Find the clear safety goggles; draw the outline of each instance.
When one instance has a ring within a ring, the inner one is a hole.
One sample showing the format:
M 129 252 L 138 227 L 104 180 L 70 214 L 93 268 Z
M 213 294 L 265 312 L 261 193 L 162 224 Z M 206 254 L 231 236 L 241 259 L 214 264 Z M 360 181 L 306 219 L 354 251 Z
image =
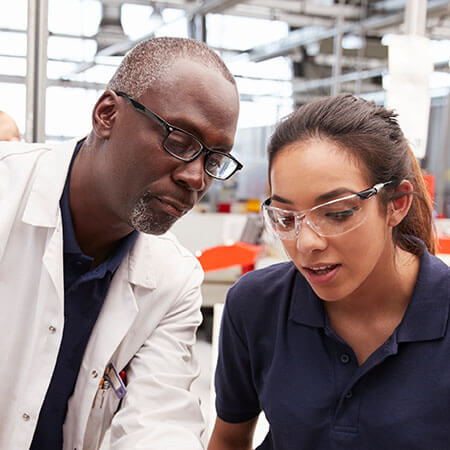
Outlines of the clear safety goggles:
M 307 210 L 301 211 L 284 210 L 270 205 L 271 198 L 266 199 L 262 204 L 262 208 L 264 219 L 276 236 L 282 240 L 293 240 L 297 239 L 301 232 L 302 224 L 306 223 L 311 229 L 319 235 L 325 237 L 337 236 L 346 233 L 355 229 L 364 223 L 367 218 L 367 214 L 365 206 L 365 200 L 369 199 L 376 195 L 387 185 L 394 183 L 396 181 L 388 181 L 388 182 L 376 184 L 373 187 L 360 192 L 329 201 Z

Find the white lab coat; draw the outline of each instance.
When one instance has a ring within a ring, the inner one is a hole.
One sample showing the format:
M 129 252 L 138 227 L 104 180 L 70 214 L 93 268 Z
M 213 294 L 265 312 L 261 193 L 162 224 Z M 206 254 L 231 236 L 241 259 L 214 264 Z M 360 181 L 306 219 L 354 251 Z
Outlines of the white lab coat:
M 170 232 L 158 237 L 140 233 L 134 246 L 118 268 L 88 343 L 81 365 L 74 392 L 69 401 L 64 430 L 64 450 L 89 450 L 98 448 L 103 434 L 112 422 L 110 449 L 202 450 L 200 437 L 204 427 L 198 400 L 188 389 L 198 373 L 198 366 L 192 355 L 196 329 L 200 322 L 202 270 L 195 258 L 177 242 Z M 55 365 L 64 325 L 63 245 L 62 223 L 59 202 L 75 143 L 71 141 L 57 146 L 40 144 L 0 143 L 0 356 L 0 450 L 25 450 L 29 448 L 40 411 Z M 100 401 L 93 402 L 105 369 L 109 362 L 126 371 L 128 393 L 116 413 L 119 402 L 111 388 L 107 391 L 100 409 Z

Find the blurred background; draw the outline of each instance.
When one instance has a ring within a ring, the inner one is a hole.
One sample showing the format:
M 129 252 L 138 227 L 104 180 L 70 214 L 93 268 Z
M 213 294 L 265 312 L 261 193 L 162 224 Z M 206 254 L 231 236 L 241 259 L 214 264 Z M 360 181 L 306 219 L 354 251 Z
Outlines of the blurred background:
M 204 370 L 196 385 L 210 426 L 213 419 L 210 383 L 215 360 L 214 345 L 221 305 L 230 285 L 245 272 L 285 258 L 280 246 L 263 230 L 258 207 L 267 194 L 267 169 L 265 147 L 275 124 L 297 106 L 326 95 L 348 92 L 396 109 L 403 129 L 425 174 L 434 205 L 440 239 L 440 256 L 449 262 L 450 249 L 450 0 L 132 0 L 0 0 L 0 109 L 11 115 L 17 122 L 22 140 L 30 142 L 59 141 L 86 135 L 89 131 L 92 107 L 126 52 L 142 39 L 154 36 L 190 37 L 205 42 L 220 54 L 236 78 L 241 100 L 241 109 L 234 153 L 245 165 L 245 169 L 226 182 L 216 182 L 196 209 L 174 225 L 173 231 L 185 246 L 198 256 L 206 272 L 203 312 L 205 319 L 199 334 L 199 356 Z
M 214 185 L 201 210 L 240 212 L 247 209 L 246 200 L 263 199 L 266 187 L 265 146 L 274 124 L 298 105 L 322 96 L 345 91 L 394 107 L 400 112 L 400 119 L 424 170 L 433 175 L 436 213 L 441 216 L 450 216 L 450 159 L 448 131 L 449 111 L 450 12 L 448 0 L 172 0 L 159 1 L 138 0 L 0 0 L 0 110 L 7 111 L 16 121 L 23 138 L 28 141 L 56 141 L 84 135 L 89 131 L 91 108 L 123 56 L 137 41 L 150 36 L 183 36 L 204 41 L 219 53 L 236 77 L 241 97 L 241 113 L 235 151 L 247 169 L 228 182 Z

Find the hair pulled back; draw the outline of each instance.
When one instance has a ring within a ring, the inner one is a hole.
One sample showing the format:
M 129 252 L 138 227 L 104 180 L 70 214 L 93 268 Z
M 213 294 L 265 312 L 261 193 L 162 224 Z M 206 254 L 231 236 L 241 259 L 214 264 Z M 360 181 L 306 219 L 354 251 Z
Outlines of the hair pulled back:
M 316 139 L 330 140 L 361 162 L 372 185 L 392 180 L 409 180 L 414 187 L 414 197 L 408 213 L 402 221 L 393 230 L 394 244 L 407 251 L 417 255 L 423 252 L 422 246 L 414 237 L 423 241 L 431 253 L 435 253 L 435 239 L 432 214 L 432 204 L 417 161 L 396 119 L 397 113 L 350 94 L 341 94 L 336 96 L 321 99 L 302 106 L 291 114 L 280 123 L 272 136 L 268 146 L 269 170 L 276 155 L 286 146 L 295 142 Z M 394 185 L 381 190 L 380 196 L 384 204 L 399 197 Z

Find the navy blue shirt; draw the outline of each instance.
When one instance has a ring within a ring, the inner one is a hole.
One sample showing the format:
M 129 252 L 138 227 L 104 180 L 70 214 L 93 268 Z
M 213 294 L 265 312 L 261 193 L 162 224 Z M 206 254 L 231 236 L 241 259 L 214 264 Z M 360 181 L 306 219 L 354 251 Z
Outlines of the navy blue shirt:
M 120 263 L 134 243 L 137 237 L 137 232 L 133 232 L 120 241 L 108 259 L 96 267 L 92 269 L 93 258 L 83 254 L 78 244 L 73 227 L 69 203 L 70 169 L 60 202 L 63 226 L 64 254 L 64 314 L 65 320 L 62 340 L 54 372 L 41 410 L 31 446 L 31 450 L 61 450 L 63 444 L 62 427 L 66 416 L 68 399 L 72 395 L 84 352 L 91 333 L 109 288 L 113 276 Z M 77 144 L 71 164 L 82 144 L 82 140 Z
M 218 416 L 226 422 L 237 423 L 253 419 L 263 410 L 271 429 L 258 450 L 450 450 L 450 334 L 448 330 L 450 269 L 440 260 L 426 252 L 421 256 L 419 273 L 411 299 L 403 319 L 390 338 L 360 366 L 351 347 L 332 330 L 322 302 L 292 263 L 283 263 L 246 274 L 229 292 L 223 314 L 216 379 L 216 405 Z

